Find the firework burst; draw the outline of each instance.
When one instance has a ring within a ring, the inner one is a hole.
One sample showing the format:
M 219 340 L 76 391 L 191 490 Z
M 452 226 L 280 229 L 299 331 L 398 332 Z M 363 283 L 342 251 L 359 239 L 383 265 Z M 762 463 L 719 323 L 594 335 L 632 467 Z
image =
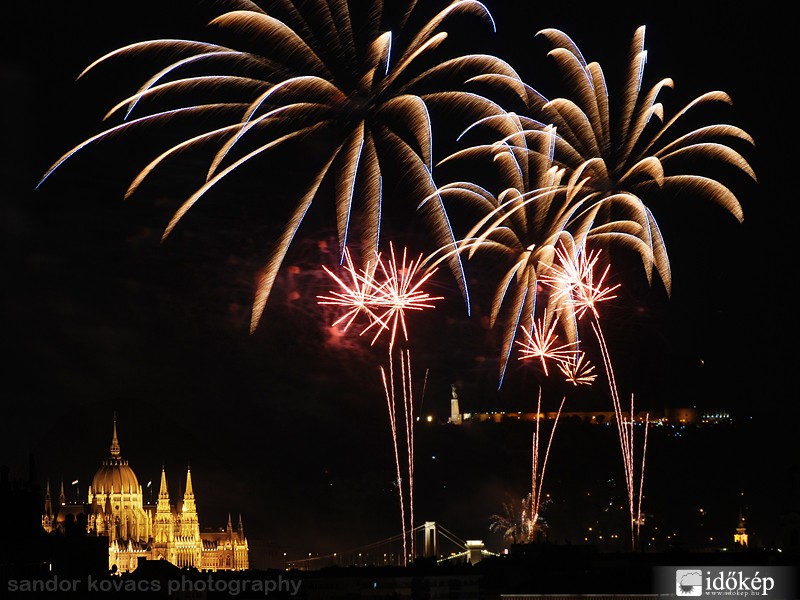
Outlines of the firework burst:
M 549 100 L 537 90 L 525 85 L 526 116 L 512 115 L 520 130 L 510 136 L 506 125 L 501 131 L 513 144 L 527 137 L 540 137 L 552 128 L 558 132 L 551 147 L 553 163 L 585 182 L 585 204 L 604 203 L 604 209 L 599 213 L 596 228 L 619 231 L 621 222 L 628 222 L 628 244 L 641 254 L 649 281 L 655 269 L 669 294 L 671 287 L 671 271 L 663 238 L 647 200 L 655 193 L 688 192 L 717 204 L 741 222 L 744 210 L 733 191 L 716 178 L 684 170 L 687 165 L 724 164 L 756 182 L 756 173 L 738 149 L 752 147 L 755 141 L 746 131 L 732 124 L 712 123 L 693 129 L 685 124 L 702 106 L 733 104 L 731 97 L 721 90 L 702 93 L 669 118 L 660 97 L 675 84 L 671 78 L 660 79 L 649 89 L 643 87 L 644 69 L 648 54 L 644 47 L 645 27 L 641 26 L 634 32 L 629 51 L 630 60 L 619 97 L 620 105 L 614 110 L 603 70 L 597 62 L 587 62 L 575 42 L 561 30 L 550 28 L 537 32 L 552 48 L 548 54 L 556 64 L 572 96 Z M 501 85 L 507 81 L 515 98 L 519 96 L 519 83 L 500 75 L 484 74 L 476 78 Z M 496 116 L 481 122 L 495 124 L 505 122 Z
M 333 323 L 347 330 L 361 314 L 368 321 L 360 336 L 372 329 L 377 329 L 370 343 L 374 345 L 384 332 L 388 335 L 388 367 L 381 366 L 380 371 L 389 417 L 395 462 L 402 531 L 404 563 L 415 555 L 414 522 L 414 425 L 416 419 L 412 372 L 411 354 L 408 348 L 399 350 L 399 377 L 397 373 L 394 348 L 400 333 L 403 341 L 408 341 L 408 330 L 405 318 L 405 310 L 419 311 L 434 307 L 434 302 L 443 298 L 431 296 L 420 288 L 435 274 L 436 269 L 430 269 L 421 274 L 422 255 L 409 262 L 406 248 L 399 263 L 391 243 L 388 262 L 378 254 L 374 265 L 368 262 L 364 269 L 357 270 L 346 249 L 346 277 L 342 278 L 326 268 L 327 272 L 339 286 L 340 290 L 318 298 L 319 304 L 340 306 L 346 312 Z M 401 448 L 404 444 L 406 450 L 405 473 L 401 465 Z M 406 488 L 408 496 L 408 515 L 406 515 Z M 409 552 L 407 532 L 411 532 Z
M 492 305 L 491 320 L 493 326 L 502 307 L 508 308 L 503 327 L 500 367 L 500 386 L 518 330 L 531 331 L 531 322 L 537 315 L 538 285 L 556 261 L 555 252 L 560 242 L 572 238 L 580 246 L 617 245 L 640 255 L 649 282 L 656 273 L 669 295 L 671 291 L 671 271 L 664 241 L 648 202 L 656 196 L 687 192 L 716 203 L 741 222 L 744 212 L 735 194 L 718 179 L 686 171 L 687 157 L 696 165 L 723 164 L 755 181 L 755 173 L 736 146 L 751 147 L 754 142 L 750 135 L 735 125 L 716 123 L 685 131 L 686 116 L 705 105 L 733 103 L 727 94 L 718 90 L 701 95 L 667 119 L 660 93 L 674 84 L 665 78 L 648 90 L 642 88 L 645 60 L 644 27 L 637 28 L 631 44 L 631 61 L 623 84 L 620 107 L 614 112 L 603 71 L 598 63 L 588 63 L 574 42 L 560 30 L 546 28 L 538 33 L 553 46 L 550 52 L 574 98 L 547 99 L 534 88 L 510 76 L 494 73 L 478 74 L 473 80 L 494 85 L 496 90 L 506 86 L 515 100 L 523 99 L 523 113 L 486 114 L 472 123 L 461 136 L 488 131 L 492 141 L 469 146 L 443 159 L 440 165 L 451 161 L 476 160 L 492 167 L 500 185 L 472 180 L 443 184 L 434 199 L 452 200 L 477 210 L 483 215 L 452 251 L 472 256 L 476 251 L 497 256 L 502 273 Z M 574 305 L 581 315 L 594 310 L 593 303 L 608 299 L 597 296 L 606 274 L 591 283 L 576 273 L 581 288 L 563 292 L 571 296 L 583 294 L 583 303 Z M 577 334 L 558 293 L 551 294 L 547 305 L 553 315 L 560 311 L 568 341 L 577 341 Z M 591 258 L 574 266 L 591 270 Z
M 491 304 L 490 323 L 502 322 L 500 381 L 501 386 L 518 331 L 531 332 L 539 306 L 539 285 L 541 275 L 549 269 L 556 258 L 555 250 L 563 236 L 573 236 L 581 240 L 592 234 L 592 227 L 600 205 L 586 207 L 582 191 L 584 182 L 568 177 L 565 170 L 553 166 L 550 155 L 556 132 L 547 128 L 543 134 L 530 140 L 523 136 L 516 140 L 516 145 L 509 143 L 513 136 L 495 144 L 478 146 L 457 152 L 444 160 L 473 159 L 487 161 L 497 169 L 504 187 L 497 195 L 475 183 L 459 181 L 440 186 L 439 195 L 449 202 L 458 202 L 478 212 L 480 218 L 455 247 L 445 247 L 430 259 L 434 266 L 456 252 L 471 258 L 478 252 L 496 257 L 503 270 Z M 556 295 L 543 303 L 547 311 L 542 324 L 546 331 L 562 308 Z M 576 342 L 577 334 L 573 324 L 565 320 L 563 325 L 566 342 Z M 512 115 L 495 122 L 519 124 Z
M 39 185 L 75 153 L 90 145 L 142 127 L 163 127 L 186 116 L 204 127 L 207 117 L 222 118 L 225 124 L 191 136 L 161 152 L 135 176 L 125 196 L 131 196 L 164 161 L 210 145 L 216 149 L 203 182 L 174 213 L 162 235 L 165 239 L 189 210 L 216 185 L 243 166 L 296 142 L 305 146 L 304 159 L 311 173 L 296 192 L 297 202 L 277 240 L 267 264 L 259 274 L 251 320 L 251 332 L 257 327 L 288 248 L 325 181 L 332 185 L 340 252 L 344 252 L 353 231 L 358 231 L 363 255 L 372 255 L 379 247 L 385 165 L 392 164 L 403 170 L 403 182 L 420 197 L 436 192 L 432 177 L 432 126 L 429 108 L 442 106 L 463 111 L 467 118 L 500 112 L 500 108 L 483 96 L 452 85 L 481 74 L 503 75 L 505 80 L 519 77 L 505 61 L 487 54 L 447 55 L 444 51 L 448 34 L 442 27 L 456 14 L 471 16 L 495 28 L 486 6 L 476 0 L 453 0 L 414 33 L 406 27 L 417 5 L 416 0 L 403 1 L 385 13 L 383 2 L 371 3 L 366 10 L 352 10 L 347 0 L 318 0 L 311 2 L 264 0 L 263 6 L 243 0 L 208 24 L 223 39 L 235 39 L 242 49 L 205 41 L 162 39 L 139 42 L 114 50 L 91 63 L 80 76 L 106 63 L 144 54 L 161 67 L 132 94 L 115 105 L 105 118 L 122 118 L 121 122 L 93 136 L 62 155 L 44 175 Z M 452 243 L 455 239 L 441 201 L 433 200 L 420 209 L 414 199 L 408 206 L 411 213 L 421 212 L 438 244 Z M 449 262 L 458 281 L 463 282 L 458 255 Z M 217 101 L 223 91 L 231 100 Z

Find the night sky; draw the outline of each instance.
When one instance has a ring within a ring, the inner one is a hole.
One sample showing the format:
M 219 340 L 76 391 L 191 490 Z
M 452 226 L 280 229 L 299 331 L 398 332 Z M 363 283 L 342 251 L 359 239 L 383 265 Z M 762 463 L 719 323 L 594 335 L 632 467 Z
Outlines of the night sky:
M 4 392 L 0 462 L 24 476 L 32 452 L 41 482 L 80 481 L 80 495 L 108 450 L 113 412 L 117 414 L 121 448 L 144 486 L 165 465 L 174 499 L 190 463 L 203 526 L 223 526 L 229 512 L 242 515 L 248 537 L 295 554 L 333 552 L 399 533 L 388 422 L 377 366 L 386 355 L 365 340 L 330 335 L 331 316 L 315 300 L 332 288 L 320 265 L 334 266 L 337 252 L 329 204 L 312 214 L 291 249 L 260 326 L 252 336 L 248 330 L 255 275 L 266 258 L 277 226 L 272 208 L 291 201 L 291 183 L 302 176 L 302 153 L 249 169 L 202 200 L 163 244 L 158 240 L 171 215 L 204 173 L 204 162 L 187 159 L 155 175 L 140 194 L 124 202 L 126 184 L 163 144 L 158 131 L 114 139 L 75 155 L 36 191 L 34 186 L 63 152 L 101 130 L 104 113 L 151 74 L 146 65 L 120 62 L 76 82 L 77 73 L 102 54 L 129 43 L 159 37 L 206 39 L 205 23 L 221 9 L 208 2 L 135 2 L 124 15 L 102 2 L 43 2 L 4 5 L 0 74 L 2 93 Z M 790 160 L 795 151 L 787 45 L 774 23 L 782 16 L 733 11 L 729 6 L 595 3 L 589 8 L 560 3 L 488 1 L 498 33 L 467 23 L 452 42 L 503 57 L 546 96 L 560 93 L 537 30 L 555 26 L 572 36 L 587 58 L 603 65 L 612 90 L 636 26 L 647 25 L 647 82 L 669 75 L 677 85 L 664 95 L 669 115 L 702 92 L 721 88 L 735 101 L 719 120 L 739 125 L 757 140 L 747 157 L 760 179 L 757 185 L 735 177 L 733 187 L 744 208 L 744 223 L 697 198 L 675 197 L 656 211 L 673 267 L 674 291 L 669 300 L 660 287 L 647 288 L 634 268 L 618 275 L 629 283 L 608 315 L 610 341 L 624 398 L 634 391 L 640 407 L 691 406 L 729 410 L 742 432 L 653 441 L 652 494 L 679 494 L 674 519 L 693 510 L 692 492 L 703 497 L 704 480 L 714 470 L 722 482 L 718 535 L 731 535 L 742 493 L 766 544 L 776 539 L 776 515 L 786 508 L 789 471 L 797 469 L 794 299 L 791 281 L 798 269 L 788 265 L 796 217 Z M 464 411 L 534 410 L 536 375 L 513 360 L 504 387 L 497 391 L 497 336 L 485 327 L 486 306 L 478 303 L 468 319 L 452 276 L 440 270 L 428 291 L 445 299 L 411 321 L 415 375 L 425 382 L 421 413 L 447 417 L 451 384 L 456 384 Z M 499 541 L 488 532 L 488 518 L 507 492 L 521 494 L 526 486 L 528 432 L 513 438 L 429 428 L 420 432 L 420 520 L 437 519 L 464 538 Z M 592 469 L 619 468 L 619 449 L 610 444 L 600 466 L 585 438 L 570 446 L 567 435 L 551 470 L 555 484 Z M 387 221 L 387 231 L 414 253 L 433 251 L 419 220 Z M 611 410 L 602 391 L 577 396 L 571 410 Z M 447 128 L 434 151 L 440 157 L 453 141 Z M 417 10 L 427 18 L 444 3 L 421 2 Z M 559 400 L 558 389 L 547 389 L 546 404 Z

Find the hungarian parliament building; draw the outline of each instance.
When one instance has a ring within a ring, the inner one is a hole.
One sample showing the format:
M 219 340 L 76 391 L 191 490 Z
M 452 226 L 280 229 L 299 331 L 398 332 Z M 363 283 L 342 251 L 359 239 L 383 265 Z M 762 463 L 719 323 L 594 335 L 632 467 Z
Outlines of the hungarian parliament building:
M 225 530 L 201 533 L 199 517 L 192 485 L 191 470 L 187 469 L 185 486 L 182 498 L 174 504 L 169 497 L 166 473 L 162 466 L 160 486 L 157 504 L 144 504 L 143 491 L 133 470 L 121 456 L 115 416 L 109 456 L 98 469 L 88 490 L 87 504 L 68 504 L 66 500 L 62 483 L 59 501 L 54 503 L 47 483 L 42 524 L 47 533 L 72 525 L 83 527 L 84 520 L 87 535 L 108 537 L 109 543 L 109 568 L 111 572 L 129 572 L 135 570 L 140 560 L 165 560 L 181 568 L 188 567 L 209 571 L 247 570 L 249 566 L 249 550 L 240 515 L 237 526 L 233 527 L 230 516 Z

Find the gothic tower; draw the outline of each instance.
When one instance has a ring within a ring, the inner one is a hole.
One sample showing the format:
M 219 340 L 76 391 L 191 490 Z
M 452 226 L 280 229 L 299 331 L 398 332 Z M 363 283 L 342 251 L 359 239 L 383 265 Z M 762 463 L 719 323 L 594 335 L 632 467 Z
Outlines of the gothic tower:
M 174 517 L 171 509 L 166 476 L 164 467 L 162 466 L 161 478 L 158 499 L 155 514 L 153 518 L 153 546 L 154 558 L 166 560 L 174 564 L 176 562 L 175 539 L 175 530 Z
M 190 468 L 187 468 L 186 487 L 184 492 L 181 510 L 179 516 L 179 532 L 176 538 L 177 552 L 177 566 L 191 566 L 200 567 L 202 560 L 202 541 L 200 535 L 199 521 L 192 484 Z
M 52 531 L 54 524 L 54 513 L 52 508 L 52 504 L 49 479 L 46 483 L 46 490 L 44 506 L 44 513 L 42 523 L 44 529 L 48 532 Z
M 746 526 L 745 519 L 740 510 L 738 525 L 735 532 L 734 537 L 734 543 L 743 547 L 744 548 L 748 548 L 748 535 L 746 530 Z

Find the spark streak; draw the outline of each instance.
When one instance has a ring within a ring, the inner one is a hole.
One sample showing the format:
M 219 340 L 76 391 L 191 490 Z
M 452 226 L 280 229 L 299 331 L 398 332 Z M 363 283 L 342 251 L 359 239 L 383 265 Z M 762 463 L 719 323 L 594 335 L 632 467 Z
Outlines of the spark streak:
M 537 404 L 536 423 L 533 436 L 532 451 L 532 480 L 531 511 L 532 527 L 536 527 L 538 522 L 544 476 L 552 442 L 561 412 L 567 396 L 563 396 L 550 433 L 544 456 L 541 465 L 541 471 L 539 471 L 539 453 L 540 435 L 541 405 L 542 393 L 540 388 Z

